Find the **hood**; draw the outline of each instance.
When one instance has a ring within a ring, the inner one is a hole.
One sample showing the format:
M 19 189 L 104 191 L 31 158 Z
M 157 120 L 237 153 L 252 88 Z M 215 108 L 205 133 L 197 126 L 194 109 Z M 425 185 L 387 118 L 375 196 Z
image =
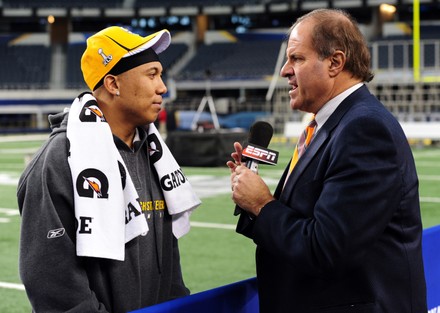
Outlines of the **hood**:
M 64 112 L 62 112 L 54 114 L 49 115 L 48 118 L 51 130 L 52 130 L 51 135 L 51 136 L 57 133 L 62 132 L 66 132 L 67 127 L 68 115 L 68 110 L 65 109 Z

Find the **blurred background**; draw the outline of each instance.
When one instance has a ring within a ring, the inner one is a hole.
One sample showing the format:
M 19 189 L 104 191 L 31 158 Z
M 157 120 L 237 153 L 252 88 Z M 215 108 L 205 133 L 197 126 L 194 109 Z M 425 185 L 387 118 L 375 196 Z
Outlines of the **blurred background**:
M 48 132 L 47 114 L 59 112 L 71 103 L 74 97 L 87 89 L 80 70 L 80 60 L 88 36 L 110 25 L 119 25 L 144 35 L 166 28 L 172 33 L 172 44 L 160 57 L 166 71 L 164 77 L 169 90 L 164 108 L 158 122 L 164 134 L 173 131 L 247 129 L 255 120 L 266 120 L 274 126 L 275 133 L 285 139 L 298 136 L 289 127 L 302 120 L 301 112 L 290 112 L 286 81 L 279 77 L 279 70 L 284 61 L 286 33 L 297 17 L 315 8 L 340 8 L 349 11 L 357 20 L 368 42 L 372 56 L 372 67 L 376 75 L 369 88 L 401 122 L 436 122 L 440 120 L 440 0 L 391 0 L 387 2 L 378 0 L 211 0 L 158 0 L 0 0 L 0 134 L 39 132 Z M 428 140 L 436 141 L 435 136 L 426 136 Z
M 257 120 L 268 121 L 275 130 L 270 147 L 280 152 L 278 166 L 262 166 L 259 173 L 273 190 L 287 163 L 302 127 L 303 114 L 290 110 L 287 81 L 278 75 L 284 61 L 286 33 L 298 16 L 317 8 L 340 8 L 348 11 L 356 18 L 366 39 L 372 55 L 371 65 L 376 75 L 369 88 L 400 121 L 412 146 L 419 177 L 423 227 L 429 228 L 440 224 L 439 198 L 440 190 L 439 142 L 440 138 L 440 0 L 289 0 L 106 0 L 0 0 L 0 252 L 0 312 L 16 313 L 29 312 L 30 307 L 18 275 L 18 249 L 20 229 L 20 219 L 15 196 L 18 179 L 27 163 L 49 134 L 48 115 L 59 112 L 70 105 L 75 97 L 88 89 L 83 81 L 79 63 L 88 37 L 107 26 L 120 25 L 145 36 L 166 27 L 172 34 L 172 45 L 160 55 L 165 70 L 164 79 L 169 89 L 157 124 L 204 204 L 191 216 L 192 231 L 180 241 L 182 266 L 187 286 L 195 293 L 255 276 L 254 243 L 235 233 L 236 217 L 232 214 L 235 206 L 230 198 L 229 171 L 225 165 L 232 149 L 232 140 L 246 140 L 248 128 Z

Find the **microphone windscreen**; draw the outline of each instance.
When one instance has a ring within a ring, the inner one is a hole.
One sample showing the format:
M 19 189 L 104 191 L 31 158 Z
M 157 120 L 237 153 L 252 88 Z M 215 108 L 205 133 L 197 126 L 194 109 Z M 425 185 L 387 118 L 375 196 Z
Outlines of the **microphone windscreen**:
M 268 122 L 260 121 L 256 121 L 251 127 L 249 131 L 248 142 L 248 143 L 257 145 L 266 148 L 268 147 L 271 139 L 273 135 L 273 128 Z

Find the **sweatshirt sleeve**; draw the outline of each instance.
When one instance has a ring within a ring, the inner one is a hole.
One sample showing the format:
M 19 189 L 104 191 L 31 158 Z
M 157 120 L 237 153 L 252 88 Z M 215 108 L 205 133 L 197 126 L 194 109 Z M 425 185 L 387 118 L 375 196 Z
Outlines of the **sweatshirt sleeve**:
M 73 208 L 73 186 L 67 159 L 67 145 L 65 132 L 52 137 L 40 151 L 22 175 L 19 182 L 17 193 L 19 208 L 22 217 L 20 243 L 19 273 L 34 311 L 39 312 L 107 312 L 106 308 L 97 299 L 94 293 L 90 288 L 88 278 L 81 259 L 76 256 L 75 239 L 76 223 Z
M 171 289 L 169 297 L 169 300 L 175 299 L 181 297 L 190 295 L 190 291 L 185 285 L 182 274 L 180 258 L 180 254 L 178 245 L 178 241 L 173 235 L 173 265 L 172 278 Z

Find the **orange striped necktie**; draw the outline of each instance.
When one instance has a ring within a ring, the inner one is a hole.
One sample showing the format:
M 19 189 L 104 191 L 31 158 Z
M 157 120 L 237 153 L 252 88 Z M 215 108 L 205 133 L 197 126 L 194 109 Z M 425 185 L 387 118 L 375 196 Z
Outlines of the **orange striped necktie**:
M 317 124 L 315 120 L 315 116 L 314 114 L 312 119 L 304 130 L 300 137 L 298 141 L 295 149 L 293 155 L 290 165 L 289 170 L 289 174 L 293 169 L 298 161 L 298 160 L 303 154 L 309 145 L 313 137 Z

